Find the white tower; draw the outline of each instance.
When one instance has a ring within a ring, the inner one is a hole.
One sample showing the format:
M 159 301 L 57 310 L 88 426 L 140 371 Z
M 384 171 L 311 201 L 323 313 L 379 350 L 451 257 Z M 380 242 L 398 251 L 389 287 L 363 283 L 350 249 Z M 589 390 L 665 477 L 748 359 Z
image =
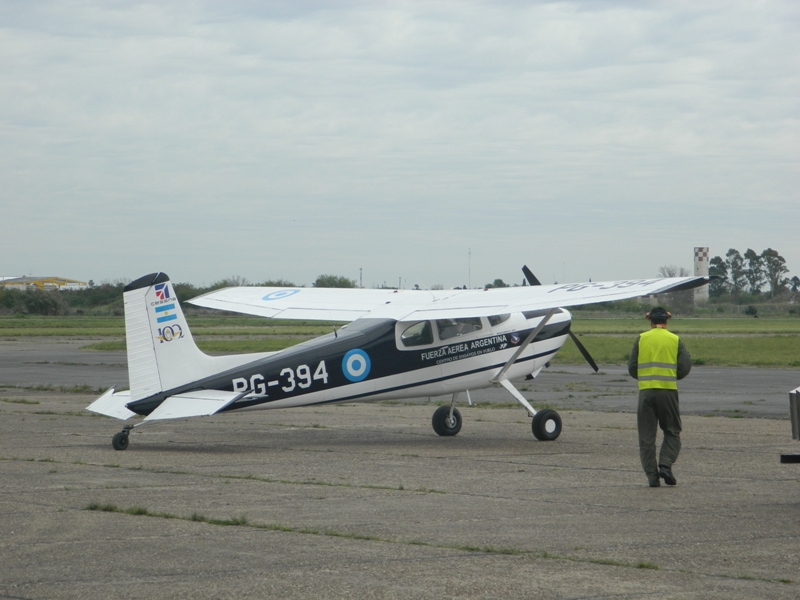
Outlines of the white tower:
M 709 272 L 709 247 L 694 247 L 694 276 L 708 276 Z M 696 304 L 699 301 L 707 301 L 709 296 L 708 293 L 708 286 L 706 285 L 694 289 L 694 300 Z

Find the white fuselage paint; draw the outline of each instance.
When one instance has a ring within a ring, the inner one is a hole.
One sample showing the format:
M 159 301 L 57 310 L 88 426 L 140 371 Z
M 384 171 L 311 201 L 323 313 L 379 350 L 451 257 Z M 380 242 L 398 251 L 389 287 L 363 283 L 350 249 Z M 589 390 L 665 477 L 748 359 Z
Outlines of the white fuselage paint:
M 497 384 L 491 379 L 497 375 L 516 350 L 514 345 L 506 349 L 465 358 L 393 375 L 346 385 L 238 409 L 233 406 L 232 410 L 238 411 L 297 407 L 338 402 L 390 400 L 447 395 L 468 390 L 483 389 Z M 532 373 L 536 374 L 551 360 L 566 341 L 567 334 L 540 341 L 532 342 L 505 374 L 505 378 L 510 380 L 523 378 Z M 528 320 L 518 312 L 491 332 L 500 335 L 536 326 L 542 317 Z M 571 321 L 570 313 L 564 310 L 551 318 L 548 324 L 563 324 Z

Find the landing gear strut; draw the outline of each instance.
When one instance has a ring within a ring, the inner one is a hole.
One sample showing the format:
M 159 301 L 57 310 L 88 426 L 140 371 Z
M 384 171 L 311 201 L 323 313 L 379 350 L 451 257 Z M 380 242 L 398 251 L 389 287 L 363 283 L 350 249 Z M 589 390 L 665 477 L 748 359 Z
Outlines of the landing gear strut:
M 120 451 L 124 450 L 128 447 L 130 430 L 134 427 L 132 426 L 126 426 L 123 431 L 119 432 L 112 437 L 112 445 L 114 449 Z

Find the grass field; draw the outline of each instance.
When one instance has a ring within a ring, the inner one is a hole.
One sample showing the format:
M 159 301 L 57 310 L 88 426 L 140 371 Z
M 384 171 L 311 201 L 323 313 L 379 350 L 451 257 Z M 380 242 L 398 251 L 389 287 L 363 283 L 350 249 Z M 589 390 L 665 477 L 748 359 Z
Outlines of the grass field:
M 66 317 L 17 316 L 13 317 L 0 317 L 0 337 L 60 336 L 107 337 L 125 337 L 124 317 L 95 317 L 72 316 Z M 334 326 L 339 324 L 314 321 L 276 320 L 254 317 L 222 316 L 186 316 L 195 337 L 210 336 L 250 336 L 283 335 L 318 336 L 332 331 Z
M 695 364 L 726 366 L 800 367 L 800 317 L 794 318 L 690 318 L 672 320 L 669 328 L 683 339 Z M 275 351 L 330 332 L 343 324 L 308 321 L 284 321 L 242 316 L 189 315 L 187 318 L 198 345 L 204 351 L 214 353 Z M 64 317 L 0 317 L 0 339 L 21 339 L 44 336 L 59 336 L 86 339 L 88 349 L 109 351 L 125 350 L 123 317 Z M 626 362 L 636 334 L 646 330 L 648 324 L 643 318 L 582 318 L 578 314 L 571 327 L 599 364 L 622 364 Z M 584 362 L 574 345 L 569 339 L 553 362 L 565 364 Z
M 691 318 L 673 319 L 669 321 L 669 329 L 679 335 L 694 334 L 800 334 L 800 317 L 788 318 Z M 625 319 L 615 318 L 582 318 L 578 315 L 573 314 L 573 331 L 578 334 L 584 333 L 603 334 L 634 334 L 642 332 L 649 327 L 649 323 L 642 317 Z
M 800 335 L 760 335 L 688 334 L 680 336 L 691 356 L 693 364 L 715 366 L 800 367 Z M 580 340 L 598 364 L 626 364 L 636 334 L 628 336 L 589 334 L 580 336 Z M 573 341 L 568 340 L 554 360 L 552 364 L 571 364 L 584 362 Z
M 680 336 L 692 357 L 694 364 L 721 366 L 800 367 L 800 318 L 688 318 L 670 320 L 670 330 Z M 648 322 L 641 318 L 631 319 L 582 319 L 578 317 L 572 323 L 573 330 L 598 364 L 623 364 L 627 362 L 635 336 L 650 327 Z M 553 363 L 569 364 L 583 362 L 582 358 L 576 347 L 571 341 L 567 341 Z

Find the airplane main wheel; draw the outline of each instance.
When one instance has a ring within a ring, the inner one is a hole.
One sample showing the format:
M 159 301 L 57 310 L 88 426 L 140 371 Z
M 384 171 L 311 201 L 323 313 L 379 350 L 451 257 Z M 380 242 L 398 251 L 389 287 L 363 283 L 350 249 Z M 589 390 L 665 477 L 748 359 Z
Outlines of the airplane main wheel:
M 432 418 L 432 425 L 435 432 L 441 436 L 454 436 L 459 432 L 462 426 L 462 418 L 458 409 L 453 409 L 451 419 L 450 414 L 450 406 L 442 406 L 435 411 Z
M 559 437 L 562 429 L 562 422 L 558 413 L 551 409 L 545 409 L 537 412 L 533 418 L 532 425 L 532 430 L 533 434 L 538 440 L 545 441 L 552 441 Z
M 129 439 L 127 431 L 122 431 L 114 435 L 112 439 L 112 445 L 115 450 L 124 450 L 128 447 Z

